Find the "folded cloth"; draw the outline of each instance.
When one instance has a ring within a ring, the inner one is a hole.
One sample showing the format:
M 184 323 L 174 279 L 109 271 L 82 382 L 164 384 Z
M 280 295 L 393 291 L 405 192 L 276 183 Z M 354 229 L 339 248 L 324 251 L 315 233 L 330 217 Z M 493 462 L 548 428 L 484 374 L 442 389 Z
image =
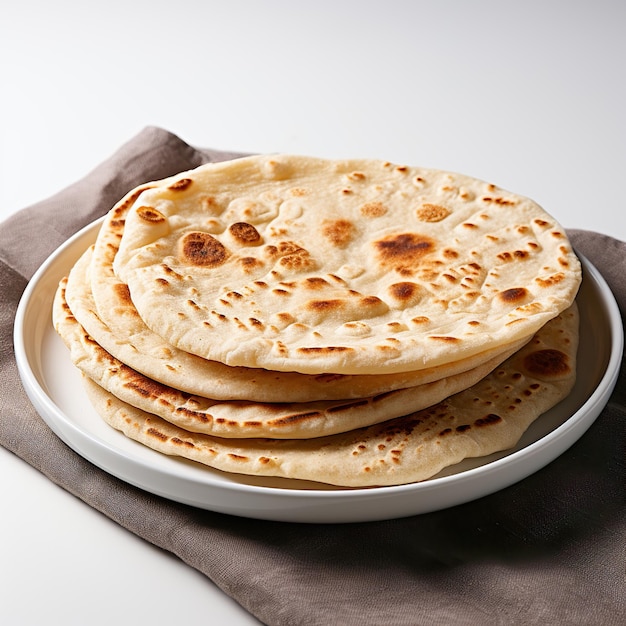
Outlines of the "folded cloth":
M 0 225 L 0 342 L 1 350 L 0 373 L 0 397 L 0 443 L 70 492 L 132 532 L 174 554 L 203 573 L 265 624 L 432 625 L 546 624 L 600 626 L 623 623 L 626 526 L 624 495 L 624 426 L 626 422 L 626 384 L 624 367 L 610 402 L 590 429 L 574 446 L 542 470 L 512 486 L 488 497 L 438 512 L 392 521 L 338 525 L 294 524 L 244 519 L 197 509 L 148 494 L 105 473 L 69 449 L 44 424 L 21 389 L 13 351 L 12 335 L 16 306 L 29 278 L 50 252 L 80 228 L 102 215 L 133 186 L 205 163 L 234 157 L 232 153 L 196 149 L 165 130 L 148 127 L 82 180 L 49 199 L 21 211 Z M 626 310 L 626 244 L 595 232 L 568 231 L 574 244 L 604 274 L 619 302 L 623 317 Z

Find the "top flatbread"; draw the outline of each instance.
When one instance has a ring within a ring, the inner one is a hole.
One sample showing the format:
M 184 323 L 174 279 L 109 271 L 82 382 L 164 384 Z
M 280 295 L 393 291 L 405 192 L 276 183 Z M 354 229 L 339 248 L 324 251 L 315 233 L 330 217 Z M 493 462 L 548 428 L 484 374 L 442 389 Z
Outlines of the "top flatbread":
M 231 365 L 310 373 L 372 374 L 418 370 L 469 357 L 533 334 L 572 303 L 581 281 L 580 265 L 561 226 L 533 201 L 467 176 L 370 160 L 333 161 L 288 155 L 252 157 L 203 166 L 140 192 L 131 204 L 114 266 L 118 278 L 128 285 L 134 305 L 147 326 L 179 349 Z

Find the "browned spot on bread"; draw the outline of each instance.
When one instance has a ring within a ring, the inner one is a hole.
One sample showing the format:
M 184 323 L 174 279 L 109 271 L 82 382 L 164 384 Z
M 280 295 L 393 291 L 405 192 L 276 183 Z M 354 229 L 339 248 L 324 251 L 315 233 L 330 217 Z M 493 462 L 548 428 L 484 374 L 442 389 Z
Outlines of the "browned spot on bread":
M 176 407 L 175 411 L 177 415 L 184 415 L 187 417 L 205 424 L 210 422 L 213 417 L 205 413 L 200 412 L 191 410 L 186 407 Z
M 165 221 L 165 216 L 155 208 L 148 206 L 142 206 L 136 209 L 137 215 L 143 220 L 150 223 L 159 223 Z
M 232 453 L 228 453 L 228 457 L 236 461 L 248 461 L 249 457 Z
M 522 314 L 530 316 L 536 314 L 543 312 L 543 307 L 540 303 L 535 301 L 525 305 L 517 306 L 516 311 Z
M 173 444 L 188 448 L 195 448 L 195 446 L 192 442 L 183 440 L 177 437 L 174 437 L 170 440 Z
M 176 181 L 167 188 L 174 191 L 181 191 L 186 189 L 193 183 L 192 179 L 188 178 L 183 178 Z
M 406 304 L 415 302 L 421 293 L 421 288 L 417 283 L 406 281 L 395 283 L 389 286 L 388 290 L 391 297 L 398 301 Z
M 529 258 L 529 255 L 528 251 L 522 250 L 516 250 L 512 252 L 507 251 L 501 253 L 497 255 L 498 259 L 505 262 L 510 262 L 516 260 L 523 260 Z
M 313 346 L 311 347 L 301 347 L 297 349 L 299 353 L 312 356 L 319 355 L 353 351 L 353 348 L 346 346 L 323 346 L 321 347 Z
M 243 271 L 248 274 L 253 273 L 256 269 L 264 266 L 265 264 L 263 261 L 254 257 L 242 257 L 237 259 L 237 262 Z
M 290 241 L 282 241 L 276 246 L 270 245 L 265 248 L 265 254 L 272 258 L 279 258 L 279 263 L 283 268 L 295 271 L 308 269 L 312 269 L 316 266 L 309 252 L 294 242 Z
M 377 307 L 385 306 L 382 300 L 376 296 L 370 295 L 371 296 L 366 296 L 360 299 L 359 304 L 364 307 L 374 307 L 379 308 Z
M 282 323 L 286 324 L 290 324 L 294 322 L 295 322 L 295 317 L 291 314 L 288 312 L 280 312 L 276 314 L 276 316 Z
M 321 277 L 309 277 L 304 280 L 304 286 L 309 289 L 318 290 L 330 285 L 329 284 L 328 281 Z
M 509 206 L 517 204 L 517 201 L 504 198 L 500 197 L 483 197 L 482 200 L 488 203 L 493 203 L 504 206 Z
M 386 214 L 388 210 L 387 207 L 380 202 L 370 202 L 372 203 L 367 203 L 361 206 L 360 210 L 361 214 L 365 217 L 380 217 Z
M 220 321 L 224 322 L 228 321 L 228 319 L 225 315 L 214 310 L 213 309 L 210 313 L 214 316 Z
M 160 266 L 163 272 L 174 278 L 183 280 L 183 275 L 177 272 L 173 269 L 173 268 L 168 265 L 164 263 L 160 264 Z
M 264 330 L 265 326 L 261 321 L 255 318 L 249 318 L 248 320 L 251 326 L 260 330 Z
M 340 277 L 332 273 L 327 276 L 336 282 L 343 285 L 347 284 L 345 280 Z
M 229 229 L 230 234 L 242 245 L 251 245 L 258 244 L 261 240 L 261 236 L 254 226 L 245 222 L 238 222 L 231 225 Z
M 201 204 L 203 209 L 212 213 L 220 206 L 214 196 L 204 196 L 201 201 Z
M 546 278 L 535 278 L 536 282 L 542 287 L 546 288 L 557 284 L 561 282 L 565 279 L 565 273 L 560 272 L 550 276 Z
M 268 245 L 264 247 L 264 253 L 267 257 L 272 259 L 277 257 L 281 255 L 279 255 L 278 247 L 274 245 Z
M 492 425 L 502 421 L 502 419 L 499 415 L 491 413 L 486 415 L 482 418 L 480 418 L 474 421 L 474 426 L 480 427 Z
M 549 378 L 566 374 L 570 371 L 569 361 L 567 355 L 560 351 L 555 349 L 541 349 L 533 352 L 525 357 L 523 364 L 526 370 L 531 374 L 536 376 Z
M 458 342 L 462 341 L 459 338 L 451 336 L 433 335 L 432 335 L 427 338 L 440 341 L 454 343 L 454 342 Z
M 439 276 L 439 272 L 435 269 L 427 266 L 427 267 L 420 268 L 419 273 L 418 271 L 418 276 L 422 281 L 427 282 L 431 282 L 436 280 Z
M 156 398 L 165 397 L 171 394 L 171 389 L 159 382 L 134 372 L 133 370 L 126 366 L 122 366 L 121 370 L 130 380 L 124 384 L 125 387 L 131 389 L 143 397 L 149 397 Z
M 344 247 L 350 243 L 354 236 L 355 230 L 354 224 L 350 221 L 345 219 L 340 219 L 336 220 L 325 220 L 322 225 L 322 235 L 326 238 L 334 245 L 341 248 Z
M 275 349 L 278 355 L 287 356 L 289 355 L 289 351 L 288 349 L 283 342 L 279 341 L 275 341 Z
M 435 243 L 431 238 L 415 233 L 398 233 L 400 234 L 391 235 L 377 241 L 374 244 L 381 262 L 385 266 L 391 266 L 398 270 L 410 270 L 417 265 L 422 258 L 433 251 L 435 247 Z
M 306 308 L 313 311 L 327 311 L 338 310 L 344 307 L 346 303 L 345 300 L 337 299 L 329 299 L 327 300 L 311 300 L 306 303 Z
M 146 432 L 147 434 L 159 439 L 162 441 L 166 441 L 168 440 L 168 436 L 153 427 L 149 427 Z
M 522 323 L 522 324 L 526 322 L 528 318 L 524 317 L 519 317 L 521 318 L 514 319 L 510 321 L 505 324 L 507 326 L 512 326 L 516 324 Z
M 132 303 L 130 292 L 128 285 L 124 283 L 114 283 L 113 288 L 113 293 L 115 294 L 116 300 L 125 305 L 131 305 Z
M 229 258 L 229 253 L 221 242 L 208 233 L 195 231 L 187 234 L 181 239 L 181 255 L 184 261 L 196 266 L 205 267 L 216 267 L 222 265 Z
M 498 298 L 503 302 L 508 304 L 519 303 L 523 302 L 529 294 L 528 290 L 522 287 L 515 287 L 517 288 L 512 288 L 502 291 L 498 294 Z
M 439 205 L 428 203 L 424 203 L 417 211 L 417 217 L 420 221 L 427 222 L 437 222 L 441 221 L 451 214 L 450 210 L 445 207 Z

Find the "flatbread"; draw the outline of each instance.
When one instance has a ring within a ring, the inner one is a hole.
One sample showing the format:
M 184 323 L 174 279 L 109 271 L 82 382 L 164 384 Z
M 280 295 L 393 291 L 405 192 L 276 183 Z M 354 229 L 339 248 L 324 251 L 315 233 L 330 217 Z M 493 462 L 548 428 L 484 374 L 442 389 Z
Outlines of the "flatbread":
M 144 190 L 131 202 L 113 269 L 127 286 L 138 313 L 149 328 L 181 350 L 230 365 L 317 374 L 381 374 L 425 369 L 471 357 L 529 336 L 572 304 L 581 280 L 580 265 L 561 226 L 534 201 L 467 176 L 373 160 L 333 161 L 299 156 L 279 155 L 251 157 L 202 166 Z
M 264 403 L 253 401 L 222 401 L 188 394 L 147 377 L 115 358 L 94 340 L 79 323 L 65 299 L 67 279 L 60 282 L 53 304 L 53 322 L 55 328 L 70 350 L 73 363 L 96 383 L 126 403 L 159 416 L 171 423 L 190 431 L 230 438 L 255 437 L 290 438 L 307 438 L 324 436 L 371 425 L 430 406 L 480 380 L 515 351 L 511 350 L 469 371 L 423 385 L 383 393 L 376 396 L 351 400 L 324 400 L 301 403 Z M 106 329 L 101 329 L 100 337 L 106 335 Z
M 576 304 L 540 329 L 533 340 L 476 385 L 430 408 L 377 425 L 323 438 L 299 440 L 251 439 L 231 440 L 191 433 L 123 402 L 86 378 L 86 388 L 94 407 L 104 420 L 127 436 L 161 453 L 183 457 L 222 471 L 259 476 L 276 476 L 351 487 L 366 487 L 401 484 L 425 480 L 466 458 L 484 456 L 514 446 L 531 423 L 569 394 L 575 380 L 578 321 Z
M 215 361 L 210 361 L 176 348 L 145 325 L 130 300 L 127 287 L 113 275 L 109 263 L 101 259 L 115 253 L 115 235 L 122 219 L 118 210 L 110 211 L 95 245 L 86 250 L 76 262 L 69 275 L 66 294 L 72 313 L 90 336 L 111 355 L 130 367 L 163 384 L 185 392 L 218 400 L 253 400 L 257 402 L 307 402 L 319 400 L 345 400 L 373 396 L 413 386 L 424 385 L 469 371 L 499 357 L 505 358 L 531 337 L 441 366 L 407 373 L 371 375 L 345 375 L 330 373 L 311 375 L 288 372 L 275 372 L 257 368 L 231 367 Z

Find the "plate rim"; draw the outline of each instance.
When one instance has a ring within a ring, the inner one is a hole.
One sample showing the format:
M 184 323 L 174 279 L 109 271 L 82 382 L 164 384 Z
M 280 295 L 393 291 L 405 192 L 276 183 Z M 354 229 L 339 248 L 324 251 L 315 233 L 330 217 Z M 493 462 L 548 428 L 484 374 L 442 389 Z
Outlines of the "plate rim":
M 332 505 L 341 500 L 349 504 L 364 499 L 390 498 L 448 488 L 452 485 L 490 476 L 504 468 L 522 464 L 548 446 L 557 450 L 556 454 L 518 474 L 516 478 L 483 493 L 466 499 L 458 498 L 451 504 L 391 516 L 367 515 L 362 512 L 344 513 L 345 519 L 334 519 L 332 514 L 311 513 L 303 519 L 293 519 L 293 513 L 262 511 L 257 512 L 228 510 L 220 511 L 248 517 L 286 521 L 370 521 L 418 514 L 451 506 L 492 493 L 525 478 L 559 456 L 586 432 L 604 407 L 617 382 L 624 348 L 624 332 L 619 308 L 610 287 L 598 269 L 582 254 L 575 250 L 584 269 L 598 286 L 609 325 L 610 344 L 608 360 L 595 388 L 578 408 L 558 426 L 546 434 L 522 448 L 478 466 L 454 474 L 438 477 L 423 482 L 369 488 L 333 489 L 315 489 L 283 488 L 239 482 L 221 482 L 208 474 L 213 480 L 208 482 L 197 480 L 192 481 L 196 486 L 207 489 L 218 489 L 248 496 L 276 498 L 289 501 L 300 498 L 310 505 L 328 503 Z M 104 448 L 103 453 L 117 459 L 122 463 L 135 464 L 139 472 L 155 472 L 159 475 L 168 474 L 160 468 L 147 467 L 144 462 L 79 427 L 51 398 L 41 384 L 28 357 L 25 322 L 29 308 L 41 282 L 75 245 L 83 239 L 95 238 L 104 216 L 81 228 L 48 256 L 33 275 L 20 298 L 15 317 L 13 339 L 18 372 L 28 396 L 40 416 L 57 435 L 77 453 L 107 472 L 144 490 L 169 499 L 216 511 L 221 509 L 211 502 L 192 502 L 168 492 L 158 493 L 127 476 L 123 471 L 114 471 L 109 467 L 104 467 L 101 458 L 90 458 L 87 450 L 77 449 L 76 442 L 64 432 L 69 428 L 78 438 L 88 440 L 91 446 Z M 173 476 L 175 480 L 191 481 L 188 477 Z

